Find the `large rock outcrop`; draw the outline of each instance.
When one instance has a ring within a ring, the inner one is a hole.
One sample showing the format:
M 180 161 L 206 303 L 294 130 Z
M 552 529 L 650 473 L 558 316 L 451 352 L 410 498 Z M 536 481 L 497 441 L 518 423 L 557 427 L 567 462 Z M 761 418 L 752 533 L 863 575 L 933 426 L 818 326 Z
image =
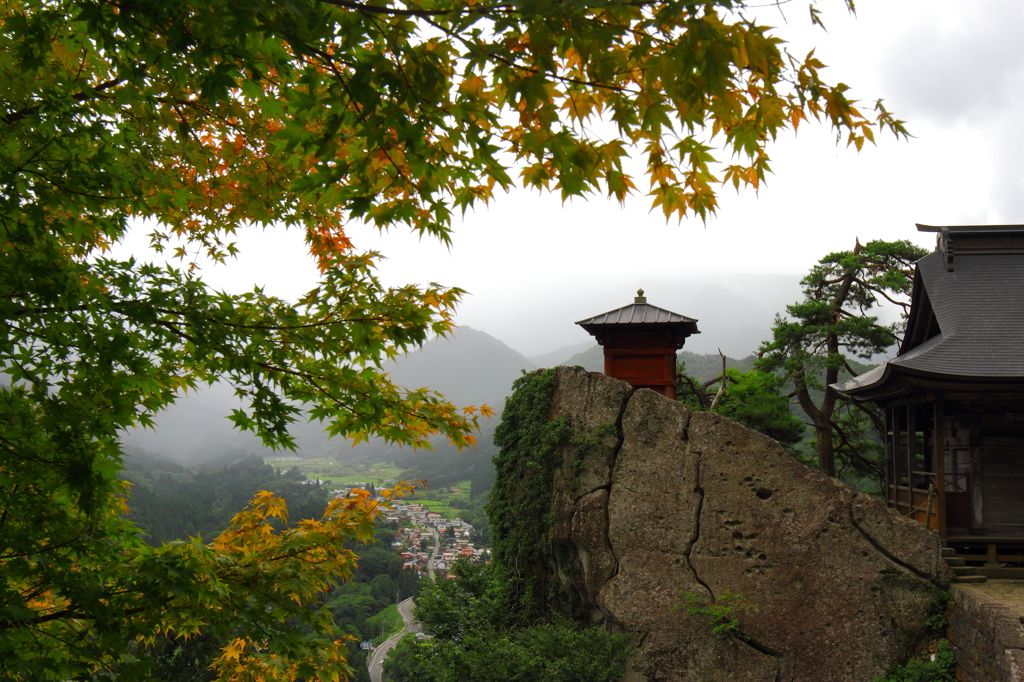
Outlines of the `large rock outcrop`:
M 560 450 L 561 465 L 555 472 L 551 535 L 560 577 L 592 611 L 592 617 L 636 634 L 639 651 L 633 667 L 649 679 L 701 682 L 872 681 L 893 662 L 905 658 L 937 588 L 949 581 L 936 535 L 918 524 L 890 513 L 883 504 L 793 460 L 775 441 L 715 414 L 697 412 L 648 390 L 634 391 L 627 383 L 577 368 L 559 368 L 551 417 L 568 419 L 575 437 Z M 706 596 L 709 604 L 727 592 L 738 593 L 758 608 L 737 611 L 742 638 L 712 631 L 707 617 L 677 609 L 681 591 Z

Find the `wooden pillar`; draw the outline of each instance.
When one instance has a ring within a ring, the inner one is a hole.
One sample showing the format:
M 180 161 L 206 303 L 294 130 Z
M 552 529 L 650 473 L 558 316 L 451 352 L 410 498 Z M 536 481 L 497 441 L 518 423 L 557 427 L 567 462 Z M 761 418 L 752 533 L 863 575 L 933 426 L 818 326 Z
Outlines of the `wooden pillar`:
M 909 504 L 908 515 L 913 516 L 913 510 L 916 505 L 916 501 L 914 481 L 914 473 L 916 462 L 916 415 L 912 405 L 907 404 L 905 408 L 906 412 L 907 442 L 907 452 L 906 456 L 908 483 L 908 494 Z
M 884 412 L 885 428 L 884 438 L 885 442 L 886 468 L 886 479 L 885 498 L 888 506 L 893 506 L 895 503 L 895 486 L 897 485 L 898 477 L 896 473 L 896 455 L 895 444 L 897 439 L 894 436 L 895 427 L 893 416 L 893 408 L 887 407 Z
M 897 407 L 891 408 L 893 443 L 893 464 L 894 476 L 893 505 L 899 513 L 899 503 L 900 493 L 899 489 L 902 479 L 902 470 L 906 463 L 902 451 L 902 427 L 901 410 Z
M 937 529 L 941 539 L 947 538 L 945 487 L 945 451 L 942 425 L 943 407 L 940 401 L 936 400 L 933 403 L 933 458 L 935 475 L 937 499 Z
M 985 526 L 984 503 L 984 493 L 983 482 L 985 473 L 982 452 L 980 445 L 981 429 L 981 419 L 980 415 L 975 414 L 971 416 L 968 434 L 969 442 L 968 448 L 970 464 L 969 488 L 972 519 L 972 527 L 981 527 Z

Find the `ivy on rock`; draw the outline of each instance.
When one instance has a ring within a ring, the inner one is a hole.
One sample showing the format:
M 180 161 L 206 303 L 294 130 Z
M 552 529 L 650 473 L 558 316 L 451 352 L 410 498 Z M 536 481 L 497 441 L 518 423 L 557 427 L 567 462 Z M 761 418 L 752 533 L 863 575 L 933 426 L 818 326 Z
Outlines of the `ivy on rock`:
M 560 465 L 559 448 L 570 440 L 572 432 L 566 419 L 550 419 L 552 401 L 557 382 L 556 370 L 548 369 L 525 374 L 513 384 L 513 392 L 506 400 L 501 423 L 495 431 L 494 441 L 500 452 L 495 458 L 496 481 L 491 493 L 488 510 L 493 538 L 492 555 L 507 584 L 507 599 L 518 620 L 525 624 L 546 616 L 559 599 L 560 586 L 553 574 L 548 532 L 552 522 L 551 507 L 554 470 Z

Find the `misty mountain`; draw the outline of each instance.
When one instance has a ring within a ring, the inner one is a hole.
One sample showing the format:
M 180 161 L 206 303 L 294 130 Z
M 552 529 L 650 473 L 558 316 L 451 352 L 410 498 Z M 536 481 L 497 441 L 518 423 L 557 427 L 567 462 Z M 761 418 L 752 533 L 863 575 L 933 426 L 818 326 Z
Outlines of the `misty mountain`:
M 449 338 L 438 337 L 393 362 L 385 364 L 384 368 L 397 384 L 410 388 L 429 387 L 444 394 L 450 401 L 461 406 L 487 404 L 500 412 L 505 399 L 511 392 L 511 386 L 524 370 L 536 369 L 536 364 L 487 333 L 463 326 L 456 329 Z
M 592 341 L 582 342 L 582 343 L 564 346 L 556 350 L 529 358 L 535 367 L 544 368 L 565 364 L 565 359 L 576 355 L 585 351 L 594 345 Z
M 588 348 L 557 364 L 561 366 L 580 366 L 589 371 L 594 372 L 604 372 L 604 363 L 603 348 L 597 344 L 593 344 Z
M 719 349 L 728 356 L 745 357 L 756 351 L 761 344 L 772 337 L 771 331 L 776 314 L 785 312 L 785 306 L 795 302 L 801 298 L 796 278 L 780 278 L 764 276 L 759 279 L 763 288 L 754 287 L 737 290 L 720 283 L 709 283 L 680 292 L 678 313 L 697 319 L 701 333 L 687 338 L 685 350 L 697 354 L 717 354 Z
M 536 368 L 531 361 L 488 334 L 468 327 L 458 327 L 449 338 L 435 338 L 420 348 L 386 364 L 384 368 L 398 385 L 410 388 L 431 387 L 459 406 L 488 404 L 499 413 L 515 379 L 524 371 Z M 273 452 L 252 435 L 235 430 L 225 417 L 242 405 L 229 386 L 217 384 L 182 396 L 175 404 L 157 416 L 155 430 L 133 429 L 123 435 L 125 445 L 177 460 L 199 463 L 211 458 L 236 457 L 240 451 L 269 457 Z M 328 439 L 320 422 L 294 424 L 291 430 L 303 457 L 344 456 L 382 457 L 393 449 L 382 442 L 363 444 L 353 450 L 348 441 L 340 438 Z
M 439 391 L 457 405 L 479 405 L 486 402 L 498 415 L 494 419 L 482 420 L 477 447 L 459 450 L 442 437 L 433 438 L 431 450 L 419 450 L 387 444 L 377 439 L 339 453 L 339 457 L 393 462 L 407 470 L 402 477 L 409 479 L 426 479 L 432 488 L 470 480 L 471 496 L 475 497 L 489 490 L 494 480 L 492 459 L 496 452 L 493 442 L 493 434 L 513 382 L 526 370 L 535 369 L 535 364 L 497 339 L 483 332 L 467 327 L 460 327 L 448 338 L 437 338 L 385 367 L 397 383 L 412 388 L 426 386 Z

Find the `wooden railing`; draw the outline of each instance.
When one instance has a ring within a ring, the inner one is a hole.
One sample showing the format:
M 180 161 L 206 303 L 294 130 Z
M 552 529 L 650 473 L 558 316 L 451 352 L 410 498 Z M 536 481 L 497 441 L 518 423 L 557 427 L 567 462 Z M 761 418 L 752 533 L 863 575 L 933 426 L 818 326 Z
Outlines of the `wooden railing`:
M 934 530 L 939 530 L 938 517 L 939 517 L 938 498 L 934 481 L 929 481 L 927 489 L 904 485 L 889 485 L 889 505 L 893 507 L 902 515 L 912 518 Z M 911 474 L 934 478 L 935 472 L 915 472 Z

